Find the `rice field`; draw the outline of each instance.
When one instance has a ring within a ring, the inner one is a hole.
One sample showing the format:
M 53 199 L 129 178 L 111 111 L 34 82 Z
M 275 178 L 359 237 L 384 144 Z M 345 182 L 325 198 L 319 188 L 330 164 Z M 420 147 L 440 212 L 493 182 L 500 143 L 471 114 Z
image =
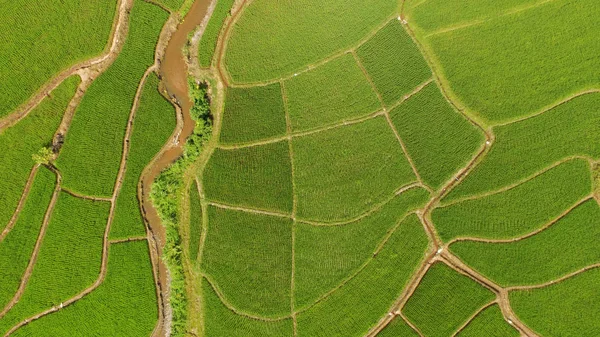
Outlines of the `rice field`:
M 527 181 L 508 190 L 474 199 L 467 200 L 436 209 L 432 214 L 432 218 L 442 238 L 447 240 L 459 237 L 470 237 L 503 239 L 524 235 L 542 227 L 560 215 L 592 192 L 592 184 L 589 164 L 586 160 L 574 159 L 561 164 Z
M 452 178 L 453 174 L 466 165 L 483 143 L 484 139 L 482 132 L 473 125 L 450 106 L 435 84 L 431 83 L 390 112 L 390 116 L 400 137 L 407 148 L 407 152 L 414 162 L 419 173 L 424 182 L 436 190 Z
M 290 314 L 292 253 L 292 219 L 210 207 L 208 216 L 209 221 L 203 253 L 201 269 L 213 278 L 216 285 L 226 299 L 237 309 L 247 313 L 269 317 L 280 317 Z
M 12 336 L 80 336 L 84 335 L 136 337 L 150 335 L 154 329 L 158 316 L 155 289 L 147 241 L 135 241 L 126 243 L 112 244 L 109 250 L 108 269 L 106 277 L 102 284 L 88 295 L 61 310 L 29 323 L 16 331 Z
M 251 207 L 265 210 L 288 213 L 292 212 L 292 177 L 288 143 L 284 141 L 265 145 L 229 150 L 218 149 L 214 152 L 205 169 L 203 183 L 206 196 L 208 200 L 239 206 Z
M 198 51 L 198 59 L 201 66 L 206 68 L 210 66 L 214 57 L 218 38 L 225 20 L 230 16 L 230 12 L 235 0 L 217 0 L 216 6 L 210 18 L 200 41 Z
M 350 219 L 359 215 L 393 194 L 400 187 L 415 181 L 415 176 L 395 136 L 383 117 L 377 117 L 361 123 L 337 128 L 293 139 L 292 145 L 294 153 L 294 178 L 298 200 L 297 212 L 298 218 L 330 222 Z
M 491 302 L 495 297 L 493 293 L 468 277 L 459 273 L 442 263 L 436 263 L 430 268 L 410 299 L 402 310 L 406 317 L 426 336 L 450 336 L 472 315 L 485 304 Z
M 484 310 L 476 316 L 473 319 L 466 327 L 457 334 L 458 337 L 477 337 L 481 336 L 498 337 L 517 337 L 521 334 L 505 320 L 501 311 L 498 305 L 492 305 Z
M 400 317 L 396 317 L 376 336 L 381 337 L 397 337 L 401 336 L 406 337 L 419 337 L 419 334 L 415 331 Z
M 53 1 L 36 1 L 18 0 L 4 2 L 2 8 L 3 15 L 0 21 L 0 29 L 3 33 L 2 46 L 0 50 L 0 97 L 0 118 L 8 115 L 25 102 L 45 83 L 60 72 L 74 65 L 99 55 L 108 49 L 108 43 L 117 7 L 117 0 L 97 1 L 92 2 L 83 0 Z
M 297 131 L 312 129 L 373 113 L 381 108 L 376 94 L 358 65 L 352 54 L 348 53 L 314 69 L 308 72 L 300 74 L 284 82 L 287 108 L 289 113 L 292 130 Z
M 225 106 L 223 114 L 223 125 L 220 132 L 220 142 L 226 144 L 245 143 L 285 135 L 286 131 L 286 116 L 282 94 L 282 90 L 279 83 L 269 85 L 246 88 L 228 88 L 226 93 Z
M 167 18 L 167 13 L 155 5 L 142 1 L 136 2 L 131 12 L 128 37 L 119 56 L 109 69 L 97 78 L 87 91 L 76 112 L 60 156 L 56 164 L 63 174 L 64 186 L 83 194 L 106 197 L 112 194 L 121 159 L 126 125 L 131 110 L 138 85 L 145 71 L 154 61 L 154 49 L 161 29 Z
M 200 201 L 200 197 L 198 191 L 198 187 L 195 181 L 190 187 L 189 198 L 189 205 L 190 209 L 189 224 L 188 251 L 189 257 L 191 261 L 196 261 L 198 256 L 202 230 L 203 217 L 201 204 Z
M 303 0 L 291 2 L 275 2 L 264 0 L 258 0 L 251 3 L 235 25 L 228 42 L 224 60 L 224 64 L 233 82 L 258 82 L 288 76 L 339 51 L 352 48 L 358 42 L 387 21 L 397 8 L 397 2 L 390 0 L 333 0 L 325 1 Z
M 176 123 L 175 108 L 158 92 L 158 77 L 153 73 L 147 78 L 133 123 L 133 131 L 129 143 L 130 147 L 124 180 L 116 204 L 114 220 L 111 227 L 110 238 L 120 239 L 130 237 L 146 235 L 146 227 L 142 218 L 138 197 L 138 184 L 143 170 L 166 142 L 175 128 Z

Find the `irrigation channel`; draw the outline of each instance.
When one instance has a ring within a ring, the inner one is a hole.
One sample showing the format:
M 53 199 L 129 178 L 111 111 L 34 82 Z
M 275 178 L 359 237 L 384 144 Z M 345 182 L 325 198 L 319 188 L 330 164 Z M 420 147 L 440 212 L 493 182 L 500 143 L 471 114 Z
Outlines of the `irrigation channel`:
M 193 132 L 195 124 L 191 117 L 190 112 L 192 102 L 188 95 L 188 63 L 184 54 L 183 50 L 188 40 L 188 34 L 194 31 L 201 23 L 207 14 L 211 0 L 195 0 L 185 18 L 177 27 L 176 31 L 172 34 L 165 51 L 164 57 L 161 62 L 159 72 L 168 94 L 178 107 L 178 132 L 172 140 L 172 144 L 166 146 L 146 170 L 142 180 L 142 203 L 146 219 L 151 230 L 155 236 L 158 256 L 162 256 L 162 251 L 166 238 L 166 231 L 150 199 L 150 188 L 154 180 L 162 171 L 179 158 L 183 154 L 183 150 L 186 140 Z M 168 299 L 168 291 L 165 286 L 168 282 L 168 276 L 166 268 L 163 262 L 159 261 L 157 270 L 163 304 Z M 164 318 L 166 322 L 158 322 L 161 327 L 155 331 L 154 336 L 168 336 L 170 318 L 168 314 Z

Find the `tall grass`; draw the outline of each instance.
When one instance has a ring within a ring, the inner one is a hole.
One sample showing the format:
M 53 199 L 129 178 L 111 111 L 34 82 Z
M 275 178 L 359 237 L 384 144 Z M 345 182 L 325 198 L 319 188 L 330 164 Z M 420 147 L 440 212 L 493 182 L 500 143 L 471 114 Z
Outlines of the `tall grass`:
M 190 188 L 189 197 L 189 205 L 190 209 L 189 226 L 188 251 L 189 257 L 192 262 L 196 260 L 198 255 L 202 231 L 202 227 L 203 217 L 200 197 L 198 192 L 198 188 L 195 180 Z

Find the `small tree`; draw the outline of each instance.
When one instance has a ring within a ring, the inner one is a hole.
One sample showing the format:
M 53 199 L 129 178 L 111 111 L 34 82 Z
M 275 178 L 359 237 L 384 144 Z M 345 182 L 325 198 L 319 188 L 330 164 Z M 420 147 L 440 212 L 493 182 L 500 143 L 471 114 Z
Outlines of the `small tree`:
M 36 163 L 48 165 L 52 159 L 53 155 L 53 154 L 52 150 L 48 147 L 42 147 L 38 152 L 38 153 L 32 155 L 32 158 Z

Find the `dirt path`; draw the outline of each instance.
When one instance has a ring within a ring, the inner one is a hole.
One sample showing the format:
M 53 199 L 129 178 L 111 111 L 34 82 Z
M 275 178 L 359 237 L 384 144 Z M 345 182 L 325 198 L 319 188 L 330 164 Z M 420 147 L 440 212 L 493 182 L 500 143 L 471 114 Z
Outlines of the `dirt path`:
M 24 291 L 33 270 L 41 246 L 52 214 L 60 193 L 62 178 L 57 171 L 53 170 L 56 175 L 56 185 L 52 197 L 45 214 L 34 248 L 27 267 L 24 273 L 17 291 L 0 313 L 0 319 L 19 301 Z
M 128 25 L 128 17 L 133 1 L 134 0 L 119 0 L 117 16 L 112 28 L 110 46 L 106 52 L 100 56 L 91 59 L 72 66 L 61 72 L 42 86 L 40 90 L 24 104 L 18 108 L 11 114 L 0 120 L 0 132 L 18 122 L 29 114 L 29 112 L 39 105 L 42 100 L 46 97 L 67 78 L 77 73 L 86 68 L 91 68 L 96 77 L 116 59 L 121 49 L 127 33 Z
M 0 235 L 0 243 L 2 242 L 14 226 L 23 208 L 36 175 L 40 165 L 36 164 L 31 170 L 27 180 L 26 184 L 16 208 L 11 218 L 6 226 L 3 230 Z

